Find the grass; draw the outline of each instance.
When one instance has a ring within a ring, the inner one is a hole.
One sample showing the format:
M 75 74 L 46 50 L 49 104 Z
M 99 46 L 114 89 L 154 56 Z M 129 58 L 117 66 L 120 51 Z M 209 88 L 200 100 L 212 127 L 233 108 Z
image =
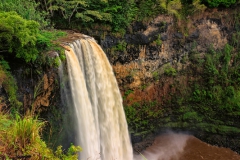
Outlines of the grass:
M 77 159 L 78 153 L 81 149 L 80 147 L 71 145 L 66 154 L 62 149 L 60 145 L 55 153 L 52 149 L 47 147 L 46 143 L 42 140 L 41 135 L 45 122 L 41 121 L 35 117 L 29 116 L 22 117 L 19 115 L 11 116 L 8 114 L 0 112 L 0 158 L 13 159 L 17 157 L 29 157 L 30 160 L 49 159 L 55 159 L 53 160 L 64 159 L 73 160 Z

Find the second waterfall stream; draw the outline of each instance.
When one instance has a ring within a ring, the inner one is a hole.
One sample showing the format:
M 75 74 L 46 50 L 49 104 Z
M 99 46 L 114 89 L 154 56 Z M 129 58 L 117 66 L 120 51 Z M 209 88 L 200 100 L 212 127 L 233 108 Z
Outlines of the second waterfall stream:
M 133 160 L 133 153 L 130 141 L 127 124 L 123 108 L 121 95 L 111 66 L 104 52 L 92 37 L 83 36 L 82 38 L 75 39 L 71 42 L 64 44 L 66 59 L 67 57 L 67 64 L 66 66 L 69 83 L 68 88 L 63 89 L 63 94 L 67 94 L 69 101 L 71 101 L 72 116 L 74 120 L 75 136 L 74 134 L 75 144 L 81 146 L 83 150 L 79 153 L 79 160 Z M 70 88 L 69 93 L 65 92 Z

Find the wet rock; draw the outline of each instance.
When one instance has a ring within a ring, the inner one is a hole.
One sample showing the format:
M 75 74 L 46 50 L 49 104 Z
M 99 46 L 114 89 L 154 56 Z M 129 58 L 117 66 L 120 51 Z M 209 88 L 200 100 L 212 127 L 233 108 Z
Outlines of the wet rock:
M 125 35 L 125 39 L 127 43 L 132 44 L 137 44 L 141 45 L 148 44 L 150 42 L 149 37 L 143 34 L 136 34 L 132 35 L 128 34 L 129 35 Z
M 137 32 L 146 30 L 147 26 L 145 25 L 141 22 L 135 22 L 132 26 L 132 28 L 133 32 Z
M 161 36 L 161 40 L 163 41 L 167 41 L 168 39 L 168 35 L 166 34 L 162 35 Z
M 158 54 L 160 50 L 159 47 L 155 46 L 149 46 L 147 50 L 146 51 L 146 60 L 155 60 L 159 58 L 159 54 Z
M 115 37 L 107 35 L 105 38 L 105 40 L 101 42 L 101 46 L 104 48 L 110 48 L 116 45 L 117 45 L 117 44 L 119 40 Z
M 49 52 L 48 56 L 51 58 L 54 58 L 59 56 L 58 52 L 54 52 L 56 51 L 52 52 Z
M 36 98 L 33 104 L 33 107 L 38 108 L 40 108 L 42 106 L 48 107 L 50 104 L 52 93 L 52 92 L 54 88 L 54 75 L 52 74 L 50 75 L 44 74 L 43 79 L 43 87 L 42 85 L 43 92 L 41 94 L 37 94 L 36 97 Z
M 218 25 L 222 25 L 221 19 L 215 18 L 209 18 L 210 22 L 215 23 Z
M 174 37 L 180 39 L 182 39 L 183 38 L 183 34 L 179 32 L 175 33 L 174 32 Z
M 132 140 L 134 153 L 137 154 L 141 153 L 141 152 L 153 144 L 154 141 L 154 137 L 156 137 L 152 134 L 149 135 L 143 139 L 141 135 L 135 135 L 131 134 L 131 138 Z
M 200 34 L 199 30 L 197 30 L 191 34 L 188 38 L 193 39 L 198 39 L 199 38 L 199 34 Z
M 143 141 L 142 140 L 142 136 L 138 135 L 131 134 L 131 140 L 133 144 L 136 143 Z

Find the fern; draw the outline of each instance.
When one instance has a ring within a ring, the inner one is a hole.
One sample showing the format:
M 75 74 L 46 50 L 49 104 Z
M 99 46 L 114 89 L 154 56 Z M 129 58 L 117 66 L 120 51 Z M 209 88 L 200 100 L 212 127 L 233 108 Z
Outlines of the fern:
M 166 0 L 158 0 L 158 5 L 169 14 L 171 14 L 175 16 L 179 19 L 180 19 L 181 15 L 180 17 L 179 10 L 181 10 L 182 8 L 181 0 L 174 0 L 170 1 Z
M 100 20 L 102 20 L 103 17 L 102 16 L 98 11 L 88 10 L 84 12 L 84 14 L 94 16 L 96 18 Z
M 193 4 L 192 2 L 195 13 L 196 12 L 202 12 L 207 8 L 203 3 L 202 5 L 200 0 L 193 0 Z
M 85 15 L 87 14 L 82 13 L 78 13 L 74 16 L 76 16 L 76 18 L 78 18 L 82 20 L 84 22 L 94 22 L 94 19 L 89 16 Z
M 164 9 L 167 10 L 167 0 L 158 0 L 159 6 Z
M 181 1 L 179 0 L 172 0 L 174 1 L 170 1 L 167 5 L 167 10 L 169 14 L 174 14 L 172 15 L 176 16 L 179 20 L 181 16 L 180 15 L 178 12 L 182 7 Z
M 91 10 L 87 10 L 81 13 L 76 13 L 76 18 L 78 18 L 82 19 L 83 22 L 94 22 L 96 20 L 111 21 L 112 21 L 112 17 L 111 14 L 107 13 L 102 13 L 98 11 Z

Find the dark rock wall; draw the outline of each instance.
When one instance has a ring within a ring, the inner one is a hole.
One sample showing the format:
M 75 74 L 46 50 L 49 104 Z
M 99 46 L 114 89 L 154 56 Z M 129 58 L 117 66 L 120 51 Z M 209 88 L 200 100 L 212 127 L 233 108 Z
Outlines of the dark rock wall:
M 166 102 L 171 100 L 171 95 L 182 92 L 191 82 L 194 78 L 194 72 L 186 77 L 179 75 L 175 78 L 164 75 L 165 70 L 172 67 L 180 72 L 188 68 L 189 65 L 188 60 L 192 53 L 198 53 L 198 56 L 203 58 L 209 48 L 220 50 L 231 41 L 232 34 L 236 32 L 236 22 L 235 15 L 239 10 L 239 5 L 234 8 L 228 9 L 209 9 L 202 13 L 196 14 L 188 17 L 184 20 L 177 21 L 173 17 L 166 15 L 160 15 L 148 23 L 139 22 L 135 22 L 121 38 L 115 36 L 110 33 L 104 33 L 105 36 L 98 35 L 103 32 L 91 32 L 85 33 L 92 36 L 103 37 L 98 40 L 105 51 L 112 65 L 121 91 L 123 96 L 125 106 L 148 101 L 157 101 L 160 106 L 158 109 L 164 110 L 164 112 L 155 123 L 159 123 L 159 130 L 153 134 L 157 134 L 167 129 L 188 132 L 195 135 L 203 140 L 212 144 L 229 147 L 236 151 L 240 151 L 240 141 L 237 132 L 231 134 L 221 133 L 208 126 L 206 130 L 202 129 L 198 126 L 194 126 L 195 122 L 186 122 L 179 118 L 180 113 L 176 111 L 178 108 Z M 139 134 L 135 134 L 132 138 L 134 143 L 143 140 Z M 182 86 L 179 88 L 174 88 L 176 82 Z M 225 124 L 231 128 L 231 125 Z M 239 122 L 235 122 L 237 125 Z
M 172 94 L 181 92 L 181 88 L 174 88 L 174 83 L 178 82 L 182 88 L 186 87 L 194 76 L 184 77 L 180 75 L 177 77 L 169 77 L 164 75 L 165 70 L 172 67 L 179 71 L 186 69 L 189 65 L 188 60 L 192 52 L 198 52 L 200 57 L 204 57 L 209 47 L 220 50 L 229 42 L 235 30 L 235 23 L 234 14 L 239 12 L 239 5 L 229 10 L 222 10 L 210 9 L 205 12 L 194 15 L 180 21 L 176 21 L 172 16 L 166 15 L 160 15 L 151 21 L 147 22 L 134 22 L 124 35 L 120 36 L 114 36 L 113 34 L 102 31 L 89 31 L 85 33 L 95 38 L 105 51 L 113 67 L 120 89 L 122 93 L 125 106 L 135 103 L 141 103 L 147 101 L 157 101 L 160 107 L 153 108 L 156 110 L 163 110 L 162 115 L 152 122 L 158 124 L 158 127 L 152 135 L 156 135 L 164 130 L 169 129 L 186 132 L 187 131 L 210 143 L 232 148 L 232 149 L 240 151 L 240 145 L 239 136 L 234 134 L 228 135 L 210 131 L 199 130 L 199 128 L 192 126 L 194 123 L 187 124 L 180 120 L 177 112 L 175 106 L 165 103 L 171 100 Z M 56 128 L 61 129 L 61 117 L 57 116 L 64 111 L 63 110 L 60 98 L 60 84 L 58 83 L 57 70 L 55 69 L 44 68 L 40 69 L 39 66 L 32 66 L 20 67 L 16 64 L 11 64 L 13 72 L 18 83 L 19 89 L 19 97 L 23 104 L 23 108 L 22 112 L 26 112 L 30 107 L 37 114 L 41 112 L 41 116 L 48 120 L 55 119 L 52 123 Z M 136 143 L 143 140 L 143 137 L 133 133 L 132 141 Z M 143 146 L 150 145 L 148 140 Z M 61 131 L 56 130 L 55 136 Z

